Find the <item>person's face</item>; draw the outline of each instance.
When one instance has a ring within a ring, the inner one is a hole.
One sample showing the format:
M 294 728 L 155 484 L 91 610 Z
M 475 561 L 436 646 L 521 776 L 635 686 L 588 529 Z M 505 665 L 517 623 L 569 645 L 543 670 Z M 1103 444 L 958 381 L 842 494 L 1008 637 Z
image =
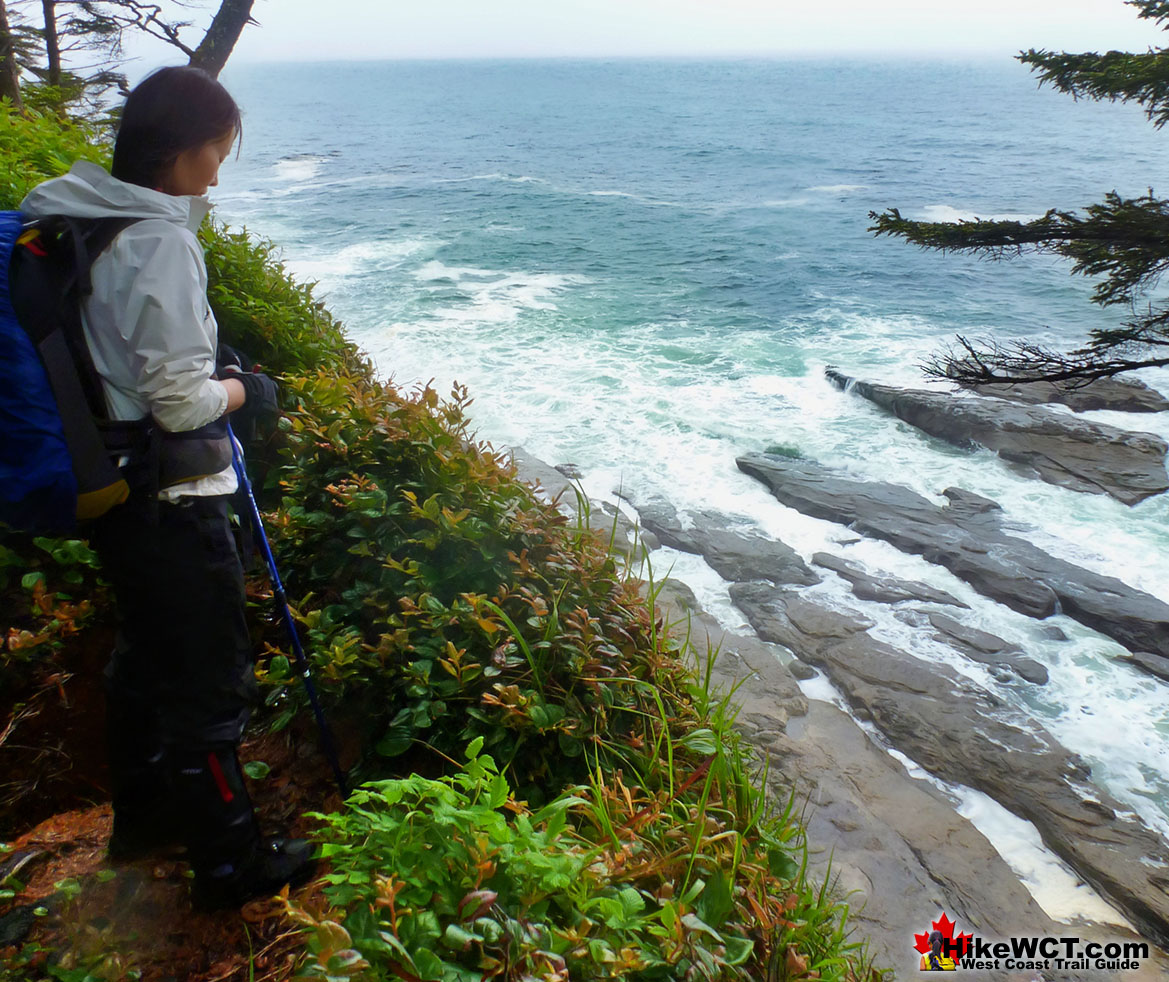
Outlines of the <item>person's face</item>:
M 161 190 L 169 194 L 181 196 L 190 195 L 205 195 L 209 187 L 217 186 L 219 167 L 230 153 L 236 134 L 232 131 L 218 139 L 183 152 L 176 159 Z

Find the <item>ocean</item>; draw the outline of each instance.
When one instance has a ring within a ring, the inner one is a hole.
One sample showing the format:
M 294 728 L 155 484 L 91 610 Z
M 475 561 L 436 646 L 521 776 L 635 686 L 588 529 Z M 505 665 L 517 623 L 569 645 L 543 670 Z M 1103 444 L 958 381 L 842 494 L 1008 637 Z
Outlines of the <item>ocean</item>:
M 312 281 L 385 376 L 406 388 L 431 380 L 442 394 L 456 381 L 469 387 L 477 435 L 499 447 L 519 445 L 551 463 L 574 462 L 590 496 L 666 497 L 682 511 L 715 508 L 810 555 L 823 548 L 841 554 L 842 528 L 785 509 L 735 466 L 735 456 L 780 445 L 863 478 L 901 482 L 941 504 L 940 490 L 953 484 L 997 500 L 1021 533 L 1050 551 L 1169 600 L 1169 500 L 1163 495 L 1133 507 L 1026 479 L 992 454 L 952 448 L 827 385 L 825 365 L 873 380 L 920 387 L 922 361 L 956 335 L 1020 337 L 1073 347 L 1090 329 L 1123 321 L 1125 311 L 1090 305 L 1091 285 L 1053 256 L 997 262 L 926 252 L 870 234 L 868 212 L 893 207 L 914 218 L 1032 217 L 1158 186 L 1169 162 L 1169 142 L 1134 107 L 1080 102 L 1038 86 L 1025 68 L 1009 59 L 978 61 L 788 60 L 563 60 L 231 65 L 223 77 L 245 111 L 242 153 L 223 167 L 214 197 L 220 218 L 279 243 L 290 270 Z M 1163 683 L 1114 660 L 1123 648 L 1063 616 L 1053 619 L 1071 639 L 1053 642 L 1039 623 L 985 599 L 943 570 L 877 541 L 847 546 L 850 559 L 944 588 L 973 606 L 969 622 L 1019 644 L 1051 670 L 1048 686 L 1003 686 L 980 667 L 895 619 L 888 609 L 858 602 L 832 576 L 822 589 L 879 621 L 873 633 L 928 660 L 949 664 L 1037 719 L 1092 766 L 1094 780 L 1169 838 L 1169 706 Z M 719 577 L 694 556 L 655 554 L 654 573 L 684 578 L 729 628 L 744 624 Z M 1169 417 L 1096 412 L 1087 417 L 1169 437 Z M 1144 376 L 1169 393 L 1169 371 Z M 974 817 L 983 805 L 967 794 L 963 807 Z

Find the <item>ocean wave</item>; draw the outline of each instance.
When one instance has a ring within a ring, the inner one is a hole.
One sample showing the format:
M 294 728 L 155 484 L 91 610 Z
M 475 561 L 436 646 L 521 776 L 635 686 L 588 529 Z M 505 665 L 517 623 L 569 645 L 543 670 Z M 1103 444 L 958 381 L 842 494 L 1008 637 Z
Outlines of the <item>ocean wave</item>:
M 921 213 L 921 220 L 932 222 L 953 222 L 982 220 L 987 221 L 1008 221 L 1027 222 L 1035 220 L 1043 216 L 1037 214 L 1011 213 L 980 214 L 973 210 L 955 208 L 949 205 L 939 204 L 926 206 Z
M 436 251 L 445 243 L 429 238 L 409 238 L 397 240 L 373 240 L 356 242 L 330 253 L 323 250 L 310 259 L 286 260 L 286 265 L 296 276 L 320 282 L 327 286 L 333 281 L 350 276 L 396 268 L 409 258 Z
M 330 155 L 314 154 L 298 154 L 283 158 L 277 161 L 273 168 L 275 178 L 281 182 L 298 183 L 310 180 L 319 174 Z
M 514 322 L 526 311 L 553 311 L 558 308 L 553 299 L 572 286 L 590 282 L 589 278 L 575 274 L 510 272 L 470 267 L 449 266 L 438 260 L 431 259 L 413 272 L 413 277 L 427 290 L 441 296 L 446 305 L 426 313 L 429 320 L 459 325 L 470 324 L 497 324 Z M 456 293 L 456 303 L 450 303 L 452 288 Z
M 516 175 L 497 172 L 462 177 L 442 178 L 434 179 L 433 184 L 454 184 L 476 182 L 498 182 L 512 184 L 532 184 L 544 186 L 559 194 L 630 199 L 648 205 L 679 208 L 685 206 L 681 203 L 617 189 L 587 189 L 558 185 L 547 179 L 530 175 Z
M 581 193 L 587 196 L 596 197 L 609 197 L 630 199 L 647 205 L 678 208 L 685 207 L 682 203 L 661 199 L 652 198 L 629 192 L 617 190 L 606 190 L 602 189 L 577 192 L 557 188 L 568 193 Z
M 837 184 L 833 185 L 822 185 L 812 186 L 805 189 L 810 192 L 814 192 L 836 194 L 844 194 L 862 191 L 870 189 L 868 185 L 848 184 Z
M 444 178 L 435 179 L 433 183 L 440 184 L 445 184 L 475 182 L 498 182 L 522 184 L 550 184 L 548 180 L 539 177 L 527 175 L 516 175 L 495 172 L 491 173 L 474 175 L 464 177 Z

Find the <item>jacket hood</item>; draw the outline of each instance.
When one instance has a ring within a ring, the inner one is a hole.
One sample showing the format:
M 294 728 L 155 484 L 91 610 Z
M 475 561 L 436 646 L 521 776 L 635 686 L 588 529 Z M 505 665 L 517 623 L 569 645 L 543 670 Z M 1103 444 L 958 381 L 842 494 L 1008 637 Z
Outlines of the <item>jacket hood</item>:
M 206 198 L 194 196 L 175 196 L 118 180 L 100 166 L 87 161 L 77 161 L 66 175 L 44 182 L 32 190 L 20 205 L 20 211 L 37 218 L 60 215 L 78 218 L 100 218 L 115 217 L 164 219 L 196 231 L 212 206 Z

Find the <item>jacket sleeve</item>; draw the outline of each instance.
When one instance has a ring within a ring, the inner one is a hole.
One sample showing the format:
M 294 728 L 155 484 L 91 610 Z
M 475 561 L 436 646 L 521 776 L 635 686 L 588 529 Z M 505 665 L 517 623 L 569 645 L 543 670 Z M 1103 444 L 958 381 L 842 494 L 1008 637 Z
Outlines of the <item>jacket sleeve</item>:
M 224 415 L 229 400 L 225 387 L 214 378 L 217 328 L 206 299 L 206 272 L 199 242 L 192 233 L 171 227 L 143 234 L 119 237 L 113 248 L 112 261 L 125 263 L 136 272 L 126 283 L 119 329 L 126 343 L 139 395 L 149 404 L 152 415 L 164 430 L 175 432 L 196 429 Z

